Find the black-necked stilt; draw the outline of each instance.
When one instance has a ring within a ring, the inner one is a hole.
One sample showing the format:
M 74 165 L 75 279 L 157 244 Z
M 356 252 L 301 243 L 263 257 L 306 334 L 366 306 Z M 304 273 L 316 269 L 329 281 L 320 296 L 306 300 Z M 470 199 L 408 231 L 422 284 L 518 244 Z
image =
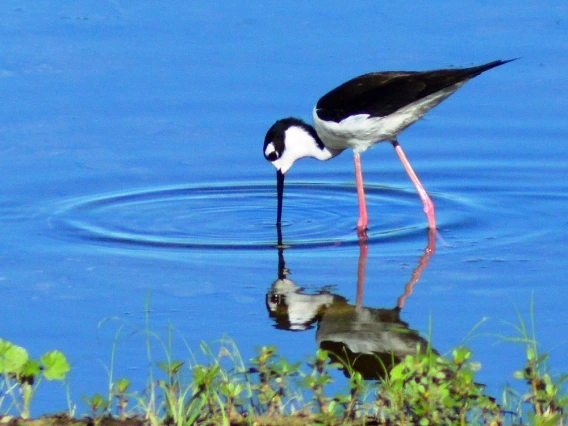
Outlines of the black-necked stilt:
M 412 168 L 397 140 L 397 135 L 457 90 L 467 81 L 490 69 L 511 61 L 498 60 L 480 66 L 458 69 L 448 69 L 420 72 L 379 72 L 366 74 L 350 80 L 329 92 L 318 101 L 313 111 L 314 127 L 297 118 L 287 118 L 277 121 L 267 132 L 263 147 L 264 157 L 277 168 L 277 190 L 278 200 L 277 225 L 281 223 L 284 176 L 296 160 L 305 157 L 327 160 L 338 155 L 347 148 L 354 149 L 354 156 L 359 209 L 358 232 L 364 233 L 368 223 L 360 159 L 360 154 L 378 142 L 387 141 L 391 143 L 423 202 L 429 228 L 436 229 L 434 205 Z

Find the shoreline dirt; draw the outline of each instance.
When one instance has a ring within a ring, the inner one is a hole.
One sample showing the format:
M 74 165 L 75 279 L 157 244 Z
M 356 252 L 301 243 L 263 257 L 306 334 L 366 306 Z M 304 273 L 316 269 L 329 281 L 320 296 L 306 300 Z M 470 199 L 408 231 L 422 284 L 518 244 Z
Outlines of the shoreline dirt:
M 87 426 L 94 426 L 95 424 L 98 426 L 142 426 L 149 425 L 150 423 L 139 418 L 131 418 L 123 420 L 111 417 L 103 417 L 95 421 L 91 418 L 72 418 L 65 414 L 60 414 L 58 415 L 48 415 L 33 419 L 28 419 L 16 418 L 8 416 L 0 417 L 0 425 L 17 426 Z

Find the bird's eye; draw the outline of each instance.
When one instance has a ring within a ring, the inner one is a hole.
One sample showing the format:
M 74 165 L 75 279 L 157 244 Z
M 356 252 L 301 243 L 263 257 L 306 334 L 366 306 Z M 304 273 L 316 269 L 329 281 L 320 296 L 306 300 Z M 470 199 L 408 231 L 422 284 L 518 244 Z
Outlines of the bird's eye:
M 271 294 L 270 297 L 270 302 L 275 305 L 279 306 L 285 303 L 285 298 L 283 295 L 277 294 Z
M 280 157 L 280 155 L 277 150 L 276 150 L 273 142 L 272 142 L 265 144 L 264 151 L 264 155 L 267 160 L 271 162 L 275 161 L 276 160 Z

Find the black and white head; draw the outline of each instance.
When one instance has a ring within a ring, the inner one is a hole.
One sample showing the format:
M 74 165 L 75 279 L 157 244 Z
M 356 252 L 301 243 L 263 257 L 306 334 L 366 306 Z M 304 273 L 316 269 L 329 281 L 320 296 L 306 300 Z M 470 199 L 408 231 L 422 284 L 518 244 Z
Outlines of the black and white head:
M 273 164 L 277 172 L 277 191 L 278 201 L 277 224 L 281 223 L 282 200 L 283 196 L 284 179 L 284 175 L 291 167 L 295 161 L 305 157 L 310 157 L 322 160 L 327 160 L 338 154 L 342 150 L 331 150 L 327 149 L 312 126 L 297 118 L 287 118 L 276 121 L 268 131 L 265 138 L 263 149 L 264 158 Z
M 299 119 L 293 118 L 287 118 L 276 121 L 268 131 L 265 138 L 263 150 L 264 157 L 276 167 L 277 181 L 277 195 L 278 199 L 277 216 L 277 226 L 281 223 L 282 202 L 284 183 L 284 174 L 289 170 L 296 160 L 305 157 L 314 157 L 320 159 L 327 159 L 331 157 L 313 127 Z
M 302 331 L 313 327 L 313 324 L 317 322 L 324 311 L 337 300 L 344 299 L 340 296 L 336 296 L 332 294 L 324 292 L 313 294 L 308 294 L 304 293 L 303 289 L 287 278 L 275 280 L 266 296 L 266 304 L 270 317 L 276 322 L 276 328 L 294 331 Z
M 265 138 L 263 152 L 266 159 L 274 165 L 277 170 L 284 174 L 289 170 L 296 160 L 305 157 L 309 157 L 320 158 L 326 151 L 325 147 L 318 136 L 314 128 L 298 118 L 287 118 L 276 121 L 268 131 Z

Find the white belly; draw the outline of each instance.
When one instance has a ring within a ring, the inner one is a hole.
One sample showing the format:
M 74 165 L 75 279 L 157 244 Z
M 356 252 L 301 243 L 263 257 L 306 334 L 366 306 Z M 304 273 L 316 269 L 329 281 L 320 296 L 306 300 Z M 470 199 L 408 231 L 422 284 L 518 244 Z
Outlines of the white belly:
M 410 120 L 410 117 L 400 117 L 400 121 L 393 116 L 383 117 L 371 117 L 367 114 L 361 114 L 349 117 L 338 123 L 325 121 L 318 118 L 314 109 L 313 117 L 315 129 L 326 147 L 334 149 L 340 149 L 351 148 L 358 152 L 363 152 L 376 143 L 394 138 L 405 121 Z M 416 120 L 411 120 L 409 124 Z

